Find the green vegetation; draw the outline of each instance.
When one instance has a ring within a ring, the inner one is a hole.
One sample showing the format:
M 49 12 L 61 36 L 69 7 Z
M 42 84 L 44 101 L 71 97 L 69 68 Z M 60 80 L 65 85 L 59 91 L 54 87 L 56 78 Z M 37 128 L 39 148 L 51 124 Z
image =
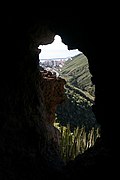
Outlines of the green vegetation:
M 79 154 L 83 153 L 89 148 L 93 146 L 97 138 L 100 137 L 100 129 L 98 128 L 94 128 L 94 127 L 88 132 L 85 131 L 85 127 L 80 128 L 78 127 L 73 129 L 75 130 L 71 131 L 70 129 L 70 125 L 68 124 L 67 123 L 67 127 L 63 126 L 61 126 L 58 122 L 54 123 L 54 126 L 59 129 L 60 133 L 61 133 L 60 150 L 61 156 L 65 163 L 66 163 L 71 160 L 72 160 Z
M 56 112 L 58 121 L 61 125 L 65 126 L 69 123 L 71 129 L 78 126 L 80 127 L 84 126 L 88 132 L 92 127 L 97 127 L 99 126 L 97 122 L 94 114 L 92 110 L 92 106 L 94 103 L 95 98 L 94 94 L 95 89 L 92 83 L 91 78 L 92 76 L 89 70 L 89 66 L 87 57 L 82 53 L 80 54 L 75 56 L 71 59 L 67 60 L 59 73 L 61 77 L 66 79 L 65 91 L 66 99 L 62 104 L 58 105 Z
M 59 129 L 61 134 L 61 138 L 60 147 L 61 155 L 65 162 L 67 162 L 70 160 L 74 159 L 78 154 L 83 153 L 89 148 L 93 146 L 97 138 L 100 137 L 100 125 L 97 123 L 95 115 L 92 110 L 92 106 L 94 105 L 95 95 L 95 88 L 92 83 L 91 79 L 92 75 L 90 74 L 88 62 L 87 57 L 83 55 L 85 54 L 80 54 L 65 62 L 65 64 L 62 68 L 60 72 L 60 76 L 66 80 L 65 91 L 66 99 L 62 104 L 58 105 L 56 112 L 56 121 L 54 125 Z
M 66 79 L 66 81 L 70 83 L 72 85 L 84 91 L 90 92 L 89 93 L 93 96 L 94 96 L 95 90 L 95 86 L 92 84 L 91 79 L 92 76 L 89 70 L 89 66 L 87 57 L 82 53 L 80 54 L 75 56 L 71 59 L 70 59 L 67 61 L 65 63 L 60 72 L 59 72 L 62 77 Z
M 84 126 L 86 129 L 86 131 L 88 131 L 93 127 L 97 127 L 99 126 L 97 122 L 94 114 L 92 110 L 92 106 L 94 103 L 94 98 L 90 96 L 90 95 L 83 91 L 73 86 L 68 83 L 67 84 L 65 87 L 66 100 L 62 103 L 63 104 L 58 105 L 56 112 L 57 120 L 61 125 L 66 126 L 67 124 L 71 124 L 70 125 L 71 130 L 78 126 L 80 127 Z

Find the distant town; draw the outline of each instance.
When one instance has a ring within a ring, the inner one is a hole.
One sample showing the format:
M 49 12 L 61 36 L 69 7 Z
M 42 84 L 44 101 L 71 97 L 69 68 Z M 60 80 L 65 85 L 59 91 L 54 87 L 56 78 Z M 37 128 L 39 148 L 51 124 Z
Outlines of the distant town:
M 72 59 L 70 58 L 55 58 L 51 59 L 40 59 L 40 66 L 49 67 L 53 68 L 54 67 L 58 67 L 56 68 L 61 67 L 64 65 L 65 61 L 69 60 L 67 59 Z
M 53 58 L 51 59 L 40 59 L 39 64 L 39 65 L 45 69 L 45 70 L 50 71 L 54 74 L 56 74 L 57 78 L 59 75 L 58 71 L 61 71 L 61 69 L 63 66 L 66 60 L 67 61 L 69 59 L 73 59 L 71 58 Z

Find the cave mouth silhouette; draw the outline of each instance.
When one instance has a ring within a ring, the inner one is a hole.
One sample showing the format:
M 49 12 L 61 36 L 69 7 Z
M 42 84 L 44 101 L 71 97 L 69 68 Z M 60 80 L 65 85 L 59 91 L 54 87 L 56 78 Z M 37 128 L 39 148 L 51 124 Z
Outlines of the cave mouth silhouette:
M 79 153 L 83 153 L 90 147 L 94 146 L 95 142 L 100 135 L 100 125 L 97 123 L 95 115 L 92 109 L 92 105 L 94 104 L 95 98 L 95 87 L 91 80 L 92 76 L 89 69 L 89 63 L 88 59 L 82 52 L 77 49 L 73 49 L 74 52 L 68 50 L 68 47 L 62 41 L 61 37 L 57 35 L 54 35 L 59 37 L 58 42 L 54 40 L 51 44 L 45 45 L 39 45 L 38 49 L 40 49 L 39 60 L 39 66 L 43 68 L 44 70 L 49 71 L 57 77 L 61 77 L 66 80 L 66 85 L 64 85 L 66 100 L 62 103 L 56 105 L 57 107 L 55 113 L 56 117 L 53 125 L 58 128 L 61 133 L 62 139 L 61 147 L 60 147 L 62 154 L 63 159 L 66 161 L 76 157 Z M 69 71 L 62 74 L 62 67 L 63 69 L 67 61 Z M 77 78 L 80 78 L 83 82 L 83 87 L 78 85 Z M 64 142 L 68 135 L 72 140 Z M 61 58 L 61 54 L 66 52 L 66 53 Z M 69 155 L 69 149 L 73 149 Z M 68 77 L 72 77 L 70 82 Z M 61 129 L 66 128 L 64 132 Z M 89 80 L 89 84 L 85 83 Z M 68 156 L 66 160 L 64 156 Z M 57 54 L 54 56 L 53 58 L 53 54 Z M 75 67 L 74 64 L 78 64 Z M 77 74 L 78 71 L 81 74 Z M 75 145 L 77 150 L 75 150 Z M 84 84 L 88 84 L 85 86 Z M 70 53 L 68 53 L 71 52 L 71 56 Z M 69 136 L 68 134 L 69 131 Z M 80 143 L 81 140 L 81 145 Z

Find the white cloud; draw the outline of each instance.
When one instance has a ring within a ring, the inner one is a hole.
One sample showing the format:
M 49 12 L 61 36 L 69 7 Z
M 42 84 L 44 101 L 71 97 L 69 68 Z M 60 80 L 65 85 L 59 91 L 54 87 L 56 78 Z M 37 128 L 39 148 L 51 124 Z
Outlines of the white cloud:
M 57 35 L 56 35 L 54 39 L 56 39 L 53 42 L 53 43 L 46 45 L 41 45 L 37 48 L 41 49 L 41 53 L 39 55 L 39 59 L 43 59 L 58 58 L 65 58 L 74 56 L 80 53 L 81 52 L 77 49 L 73 50 L 68 50 L 67 44 L 66 46 L 64 43 L 62 43 L 61 37 Z

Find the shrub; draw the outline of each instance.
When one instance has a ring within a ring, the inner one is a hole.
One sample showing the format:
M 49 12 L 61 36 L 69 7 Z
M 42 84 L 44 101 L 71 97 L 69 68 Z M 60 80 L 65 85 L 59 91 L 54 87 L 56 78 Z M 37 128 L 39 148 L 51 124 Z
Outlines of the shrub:
M 89 148 L 93 146 L 97 138 L 100 137 L 100 128 L 91 127 L 93 128 L 88 132 L 86 132 L 85 127 L 79 128 L 81 127 L 74 128 L 74 129 L 72 132 L 70 129 L 70 124 L 66 124 L 68 125 L 66 127 L 61 125 L 58 123 L 54 123 L 54 126 L 59 129 L 60 133 L 61 133 L 60 148 L 61 155 L 64 161 L 67 162 L 74 159 L 78 154 L 83 153 Z

